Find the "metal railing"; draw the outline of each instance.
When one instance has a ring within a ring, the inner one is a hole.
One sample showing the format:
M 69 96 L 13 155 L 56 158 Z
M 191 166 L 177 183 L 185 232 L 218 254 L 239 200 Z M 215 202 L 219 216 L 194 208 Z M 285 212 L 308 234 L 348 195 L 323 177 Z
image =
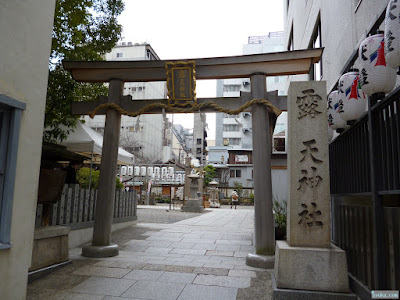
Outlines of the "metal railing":
M 97 190 L 80 189 L 78 184 L 69 186 L 66 184 L 63 189 L 61 200 L 51 205 L 49 219 L 49 226 L 62 225 L 66 225 L 70 226 L 72 230 L 86 228 L 93 226 L 95 206 L 98 194 Z M 137 206 L 136 191 L 126 191 L 121 189 L 115 191 L 114 210 L 114 223 L 136 220 L 137 216 Z M 35 227 L 41 227 L 42 225 L 43 204 L 37 204 Z
M 400 156 L 400 88 L 397 88 L 378 103 L 372 106 L 369 113 L 360 118 L 351 128 L 347 130 L 332 142 L 329 147 L 330 159 L 330 171 L 332 206 L 332 233 L 334 243 L 346 251 L 351 287 L 361 299 L 370 299 L 370 291 L 376 289 L 400 289 Z

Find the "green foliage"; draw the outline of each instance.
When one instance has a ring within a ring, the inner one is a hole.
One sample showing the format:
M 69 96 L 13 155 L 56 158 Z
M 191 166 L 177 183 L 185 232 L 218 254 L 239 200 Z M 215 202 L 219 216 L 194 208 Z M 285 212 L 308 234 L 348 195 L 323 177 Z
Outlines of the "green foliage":
M 242 183 L 236 181 L 234 182 L 235 190 L 237 191 L 239 198 L 241 198 L 243 193 L 243 187 Z
M 211 165 L 207 165 L 204 169 L 204 175 L 203 186 L 205 187 L 216 177 L 217 173 L 216 168 L 215 168 Z
M 89 186 L 90 168 L 84 167 L 77 171 L 77 179 L 79 183 L 81 188 L 85 188 L 85 189 L 89 188 Z M 93 170 L 92 168 L 91 188 L 94 189 L 98 189 L 99 180 L 100 172 L 99 170 Z
M 119 177 L 116 177 L 116 189 L 120 189 L 124 188 L 124 184 L 121 182 Z
M 287 204 L 286 200 L 281 201 L 275 200 L 273 202 L 273 209 L 275 218 L 276 226 L 279 228 L 286 228 L 287 218 Z
M 90 168 L 84 167 L 77 171 L 77 179 L 79 183 L 81 188 L 89 189 L 89 186 Z M 91 188 L 94 189 L 98 189 L 99 184 L 100 170 L 93 170 L 92 168 Z M 124 187 L 123 182 L 122 184 L 120 180 L 117 176 L 116 179 L 116 189 L 120 189 Z
M 79 83 L 74 81 L 69 73 L 62 69 L 62 60 L 103 60 L 103 56 L 114 47 L 121 35 L 122 27 L 118 23 L 117 18 L 123 10 L 124 5 L 122 0 L 57 0 L 52 37 L 52 48 L 50 58 L 46 107 L 44 140 L 50 142 L 60 141 L 66 138 L 69 131 L 75 126 L 77 117 L 71 115 L 71 103 L 75 101 L 83 101 L 96 100 L 99 95 L 107 95 L 107 88 L 100 84 Z M 60 124 L 65 126 L 69 129 L 61 128 Z
M 252 204 L 254 204 L 254 194 L 252 193 L 250 193 L 249 197 L 251 205 Z

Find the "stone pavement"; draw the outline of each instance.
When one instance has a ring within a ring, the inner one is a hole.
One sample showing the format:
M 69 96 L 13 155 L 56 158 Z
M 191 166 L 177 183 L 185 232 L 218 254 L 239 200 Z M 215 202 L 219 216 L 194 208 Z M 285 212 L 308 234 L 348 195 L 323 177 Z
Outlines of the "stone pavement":
M 153 299 L 176 299 L 180 300 L 215 299 L 221 300 L 236 299 L 272 299 L 272 292 L 270 271 L 246 266 L 245 257 L 249 252 L 253 253 L 254 207 L 241 207 L 237 210 L 228 208 L 208 209 L 208 213 L 199 214 L 195 217 L 171 224 L 145 223 L 138 221 L 136 225 L 113 233 L 113 242 L 120 246 L 120 255 L 115 257 L 98 259 L 81 257 L 81 248 L 70 249 L 70 258 L 73 263 L 43 278 L 28 285 L 27 299 L 100 299 L 104 300 Z M 138 209 L 138 220 L 140 220 L 140 209 Z

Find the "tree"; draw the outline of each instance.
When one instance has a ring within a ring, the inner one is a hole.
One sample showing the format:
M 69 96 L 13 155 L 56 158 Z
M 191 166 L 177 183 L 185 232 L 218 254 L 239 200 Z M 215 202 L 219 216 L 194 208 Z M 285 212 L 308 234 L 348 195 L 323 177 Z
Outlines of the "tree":
M 216 173 L 216 168 L 215 168 L 211 165 L 207 165 L 204 169 L 204 178 L 203 183 L 204 187 L 208 185 L 212 180 L 212 179 L 216 177 L 217 171 Z
M 51 142 L 60 141 L 66 138 L 67 134 L 74 126 L 78 117 L 71 115 L 71 103 L 75 101 L 81 101 L 96 100 L 99 95 L 107 95 L 107 88 L 102 84 L 79 83 L 74 81 L 69 73 L 62 68 L 62 60 L 86 60 L 90 61 L 103 60 L 103 56 L 112 49 L 120 38 L 122 27 L 117 23 L 117 18 L 123 10 L 124 5 L 122 0 L 57 0 L 52 37 L 52 46 L 49 65 L 49 76 L 46 106 L 44 140 Z M 70 129 L 60 128 L 60 124 Z

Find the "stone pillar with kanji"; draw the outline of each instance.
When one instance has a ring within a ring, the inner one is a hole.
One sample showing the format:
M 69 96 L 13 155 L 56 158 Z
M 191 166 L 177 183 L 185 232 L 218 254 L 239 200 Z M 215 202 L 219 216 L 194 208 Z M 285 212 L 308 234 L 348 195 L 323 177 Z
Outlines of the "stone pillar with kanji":
M 288 191 L 287 241 L 277 241 L 275 255 L 275 272 L 276 288 L 273 295 L 278 299 L 288 299 L 300 290 L 309 296 L 317 292 L 324 300 L 327 293 L 344 293 L 337 295 L 337 299 L 344 295 L 348 296 L 349 289 L 347 271 L 346 255 L 344 251 L 331 243 L 330 234 L 330 195 L 329 172 L 328 133 L 326 94 L 326 82 L 306 81 L 308 82 L 291 82 L 288 94 Z

